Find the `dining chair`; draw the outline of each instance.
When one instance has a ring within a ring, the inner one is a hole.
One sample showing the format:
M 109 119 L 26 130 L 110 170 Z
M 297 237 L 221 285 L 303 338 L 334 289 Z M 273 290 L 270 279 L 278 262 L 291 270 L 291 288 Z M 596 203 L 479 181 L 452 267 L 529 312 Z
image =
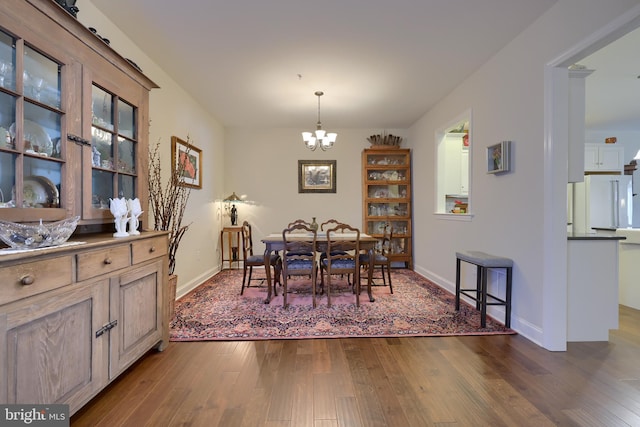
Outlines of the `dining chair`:
M 328 305 L 331 308 L 331 279 L 332 275 L 349 275 L 353 274 L 355 288 L 354 292 L 356 296 L 356 307 L 360 306 L 359 295 L 360 291 L 359 268 L 360 240 L 360 230 L 347 224 L 338 224 L 327 230 L 327 242 L 325 256 L 321 259 L 321 276 L 323 282 L 326 274 L 326 290 Z M 322 275 L 323 270 L 325 275 Z
M 244 221 L 242 225 L 243 253 L 243 278 L 241 292 L 242 296 L 245 288 L 245 287 L 249 288 L 252 277 L 253 267 L 265 267 L 264 255 L 253 255 L 252 228 L 248 221 Z M 281 284 L 280 275 L 281 277 L 282 261 L 278 253 L 273 253 L 270 257 L 270 265 L 274 270 L 274 284 Z M 275 295 L 277 295 L 276 285 L 273 287 Z M 261 279 L 265 281 L 266 277 Z
M 325 228 L 328 229 L 335 226 L 341 224 L 345 224 L 335 219 L 329 219 L 321 224 L 320 227 L 320 231 L 325 231 Z M 321 254 L 320 262 L 320 266 L 322 270 L 322 261 L 326 256 L 326 252 L 323 251 Z M 324 282 L 325 281 L 321 280 L 322 292 L 324 291 Z M 336 251 L 336 254 L 342 253 L 343 255 L 347 253 L 344 251 Z M 349 284 L 351 285 L 350 276 L 351 275 L 347 275 L 347 279 Z M 345 275 L 341 275 L 342 278 Z M 323 277 L 321 274 L 321 278 Z
M 372 253 L 373 259 L 373 268 L 379 267 L 380 269 L 383 286 L 387 286 L 387 282 L 392 295 L 393 293 L 390 270 L 391 272 L 391 260 L 388 255 L 390 251 L 391 243 L 393 235 L 393 230 L 390 224 L 386 223 L 384 229 L 382 238 L 378 243 Z M 369 252 L 360 254 L 359 259 L 360 267 L 364 269 L 368 269 L 370 265 Z
M 316 294 L 317 272 L 316 252 L 317 232 L 307 225 L 299 223 L 285 229 L 282 231 L 284 251 L 282 261 L 283 303 L 283 307 L 287 309 L 288 279 L 292 276 L 309 276 L 312 287 L 312 295 L 313 307 L 316 308 Z M 301 233 L 307 234 L 302 236 Z

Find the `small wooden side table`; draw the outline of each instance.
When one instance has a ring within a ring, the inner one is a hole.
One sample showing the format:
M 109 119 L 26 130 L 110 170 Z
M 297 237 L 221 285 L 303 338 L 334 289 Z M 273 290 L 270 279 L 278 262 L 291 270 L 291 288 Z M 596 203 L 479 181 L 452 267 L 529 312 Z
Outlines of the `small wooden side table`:
M 243 235 L 242 226 L 234 226 L 232 225 L 223 227 L 221 234 L 221 269 L 225 269 L 225 261 L 228 262 L 228 266 L 229 270 L 233 267 L 233 263 L 237 263 L 237 268 L 240 268 L 240 262 L 243 261 L 242 256 L 241 246 L 243 243 Z M 225 246 L 225 234 L 227 235 L 226 244 L 226 249 Z M 225 259 L 225 253 L 227 256 Z

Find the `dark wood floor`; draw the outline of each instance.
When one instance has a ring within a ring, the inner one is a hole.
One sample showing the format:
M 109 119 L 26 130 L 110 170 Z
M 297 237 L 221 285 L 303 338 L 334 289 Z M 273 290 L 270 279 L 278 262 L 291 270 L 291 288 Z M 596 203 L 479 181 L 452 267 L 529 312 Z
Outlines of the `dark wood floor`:
M 171 343 L 163 353 L 151 352 L 72 418 L 72 426 L 286 426 L 290 427 L 309 426 L 493 426 L 640 426 L 640 311 L 621 306 L 619 330 L 613 331 L 609 342 L 570 344 L 567 352 L 548 352 L 520 336 L 493 336 L 428 338 L 283 340 L 279 341 Z

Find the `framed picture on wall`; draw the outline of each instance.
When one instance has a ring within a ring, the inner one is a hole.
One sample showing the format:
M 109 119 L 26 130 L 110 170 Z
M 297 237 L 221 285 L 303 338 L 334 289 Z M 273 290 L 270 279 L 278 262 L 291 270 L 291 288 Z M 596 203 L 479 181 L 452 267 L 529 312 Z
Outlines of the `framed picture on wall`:
M 337 160 L 298 160 L 298 193 L 336 193 L 336 170 Z
M 174 172 L 177 170 L 181 171 L 181 179 L 179 185 L 200 189 L 202 188 L 202 151 L 193 145 L 186 142 L 175 136 L 172 136 L 172 169 Z
M 503 141 L 501 142 L 487 147 L 487 173 L 494 174 L 510 171 L 510 146 L 511 141 Z

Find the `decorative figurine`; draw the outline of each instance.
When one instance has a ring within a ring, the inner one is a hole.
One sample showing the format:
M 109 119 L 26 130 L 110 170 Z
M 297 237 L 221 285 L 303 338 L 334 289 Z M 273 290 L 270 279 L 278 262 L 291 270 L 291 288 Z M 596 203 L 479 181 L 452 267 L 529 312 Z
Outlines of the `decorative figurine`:
M 127 215 L 128 211 L 126 201 L 124 198 L 110 199 L 110 210 L 115 219 L 115 223 L 116 231 L 113 235 L 115 237 L 126 237 L 130 235 L 126 232 L 127 221 L 128 220 Z
M 101 155 L 99 151 L 95 145 L 93 146 L 92 147 L 92 166 L 96 167 L 100 167 L 101 165 Z
M 234 203 L 234 205 L 232 205 L 230 216 L 231 216 L 231 224 L 233 225 L 237 225 L 237 210 Z
M 139 235 L 141 231 L 138 231 L 139 224 L 139 220 L 138 218 L 142 212 L 140 202 L 138 198 L 133 199 L 129 199 L 126 201 L 128 210 L 130 215 L 128 220 L 129 222 L 129 228 L 128 235 Z

